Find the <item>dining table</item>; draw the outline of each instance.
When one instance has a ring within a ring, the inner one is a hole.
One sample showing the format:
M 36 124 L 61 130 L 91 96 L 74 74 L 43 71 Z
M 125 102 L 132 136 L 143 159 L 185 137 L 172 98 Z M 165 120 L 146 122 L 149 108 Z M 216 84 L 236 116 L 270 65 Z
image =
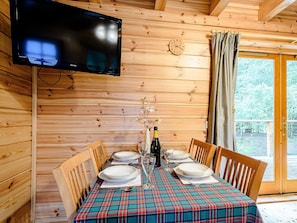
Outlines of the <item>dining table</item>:
M 131 223 L 135 222 L 144 223 L 160 223 L 199 222 L 203 223 L 218 222 L 226 223 L 230 222 L 251 223 L 262 223 L 263 221 L 260 213 L 255 201 L 250 198 L 228 183 L 213 173 L 207 177 L 192 181 L 179 175 L 175 168 L 181 163 L 177 162 L 171 163 L 172 170 L 167 172 L 164 161 L 161 166 L 154 169 L 151 179 L 154 188 L 145 191 L 142 186 L 146 176 L 142 170 L 140 162 L 128 163 L 128 164 L 137 168 L 139 172 L 138 181 L 133 179 L 137 186 L 133 187 L 131 191 L 127 192 L 123 187 L 103 187 L 104 181 L 99 177 L 84 202 L 78 210 L 74 220 L 75 223 L 92 223 L 96 222 L 113 223 Z M 113 165 L 110 161 L 105 167 Z

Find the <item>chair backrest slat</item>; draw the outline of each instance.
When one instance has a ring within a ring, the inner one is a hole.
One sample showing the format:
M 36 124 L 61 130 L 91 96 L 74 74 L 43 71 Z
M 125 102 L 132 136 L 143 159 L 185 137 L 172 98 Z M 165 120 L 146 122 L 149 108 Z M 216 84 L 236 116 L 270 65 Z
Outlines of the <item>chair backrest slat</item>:
M 194 138 L 192 138 L 191 141 L 190 145 L 188 149 L 188 152 L 191 156 L 193 158 L 198 162 L 207 166 L 210 167 L 213 159 L 216 148 L 216 146 L 212 144 L 204 142 Z
M 214 168 L 214 172 L 218 175 L 224 179 L 229 183 L 251 198 L 256 201 L 259 191 L 262 180 L 267 165 L 268 164 L 264 162 L 228 149 L 223 147 L 219 146 L 215 157 Z
M 87 196 L 90 190 L 91 186 L 95 183 L 97 179 L 98 171 L 93 154 L 88 150 L 84 150 L 65 161 L 59 166 L 53 170 L 53 174 L 57 183 L 63 203 L 67 218 L 70 223 L 73 217 L 77 210 L 81 205 L 84 200 Z
M 87 150 L 88 149 L 92 152 L 96 162 L 97 167 L 99 171 L 103 168 L 105 164 L 108 159 L 108 155 L 106 150 L 103 144 L 103 141 L 101 140 L 97 140 L 87 146 Z

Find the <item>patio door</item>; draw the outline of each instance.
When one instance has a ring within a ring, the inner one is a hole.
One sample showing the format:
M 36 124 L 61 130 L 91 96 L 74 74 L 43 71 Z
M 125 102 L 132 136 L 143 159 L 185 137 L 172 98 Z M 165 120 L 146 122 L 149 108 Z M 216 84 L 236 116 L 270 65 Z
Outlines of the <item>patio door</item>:
M 282 125 L 282 134 L 281 139 L 283 146 L 282 158 L 282 162 L 284 167 L 281 171 L 282 173 L 282 192 L 297 192 L 297 60 L 295 56 L 286 56 L 281 57 L 282 76 L 282 80 L 283 84 L 281 93 L 283 100 L 281 107 L 282 107 L 281 113 Z
M 238 66 L 238 73 L 235 97 L 235 110 L 236 140 L 237 150 L 242 153 L 262 160 L 268 163 L 260 190 L 260 194 L 272 194 L 292 192 L 297 192 L 296 182 L 297 184 L 297 150 L 297 61 L 294 57 L 277 55 L 261 54 L 240 54 Z

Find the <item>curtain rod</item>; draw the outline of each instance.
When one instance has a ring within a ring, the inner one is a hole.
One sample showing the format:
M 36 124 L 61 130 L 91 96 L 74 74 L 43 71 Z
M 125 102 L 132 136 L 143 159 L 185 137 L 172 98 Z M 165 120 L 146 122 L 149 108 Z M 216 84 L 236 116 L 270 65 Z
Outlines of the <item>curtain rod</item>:
M 235 34 L 240 33 L 242 37 L 262 38 L 264 38 L 282 40 L 287 40 L 292 41 L 291 44 L 293 44 L 297 43 L 297 39 L 296 34 L 288 35 L 278 35 L 274 34 L 260 33 L 242 32 L 234 31 L 225 31 L 227 30 L 222 31 L 213 29 L 211 32 L 212 34 L 219 33 L 225 33 L 230 32 Z
M 224 33 L 231 32 L 233 34 L 237 34 L 241 33 L 237 31 L 225 30 L 221 31 L 223 30 L 213 30 L 215 29 L 211 30 L 212 35 L 213 34 L 218 33 Z

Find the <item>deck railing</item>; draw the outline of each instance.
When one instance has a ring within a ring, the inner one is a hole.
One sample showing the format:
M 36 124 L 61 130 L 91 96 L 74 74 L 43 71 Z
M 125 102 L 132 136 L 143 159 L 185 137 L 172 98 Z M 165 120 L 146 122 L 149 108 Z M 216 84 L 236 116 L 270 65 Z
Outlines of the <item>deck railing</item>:
M 267 169 L 264 176 L 264 180 L 273 180 L 274 174 L 273 175 L 274 161 L 274 126 L 272 120 L 235 120 L 235 126 L 236 140 L 237 150 L 242 153 L 262 160 L 268 163 Z M 288 179 L 296 179 L 297 177 L 296 169 L 297 147 L 297 120 L 288 120 L 285 126 L 282 127 L 286 128 L 287 142 L 287 151 Z
M 235 120 L 235 130 L 237 145 L 239 151 L 245 147 L 250 148 L 254 145 L 258 147 L 257 149 L 259 153 L 258 155 L 265 155 L 269 157 L 273 156 L 274 150 L 274 131 L 273 120 Z M 288 120 L 285 126 L 286 128 L 287 140 L 288 148 L 293 144 L 297 149 L 297 120 Z M 291 151 L 292 154 L 297 155 L 297 150 L 295 151 Z M 253 153 L 253 151 L 244 151 L 247 152 Z
M 248 155 L 257 156 L 266 156 L 270 157 L 273 156 L 274 147 L 273 140 L 273 120 L 235 120 L 235 130 L 237 149 L 242 152 Z

